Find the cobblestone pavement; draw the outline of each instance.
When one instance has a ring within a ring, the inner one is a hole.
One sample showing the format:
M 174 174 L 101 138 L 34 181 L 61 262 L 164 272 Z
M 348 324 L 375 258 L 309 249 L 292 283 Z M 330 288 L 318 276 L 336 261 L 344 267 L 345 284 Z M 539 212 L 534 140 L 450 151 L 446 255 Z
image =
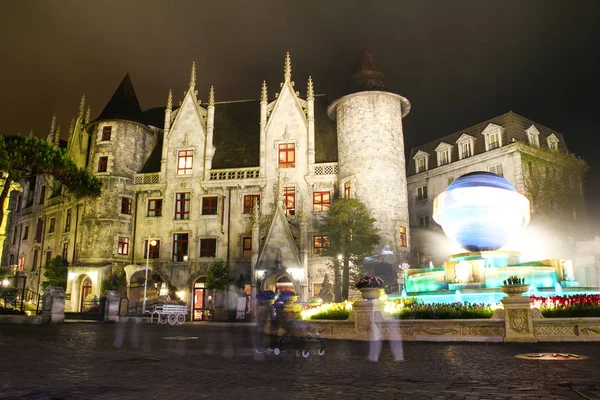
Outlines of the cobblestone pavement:
M 600 399 L 600 346 L 596 343 L 509 344 L 497 343 L 404 343 L 405 362 L 394 362 L 388 343 L 384 344 L 379 362 L 367 362 L 368 343 L 345 341 L 327 341 L 324 356 L 312 354 L 307 358 L 297 357 L 294 347 L 278 356 L 271 354 L 257 354 L 252 345 L 252 327 L 247 325 L 187 324 L 180 326 L 86 323 L 67 323 L 60 325 L 30 325 L 0 324 L 0 399 L 147 399 L 168 397 L 198 399 L 206 398 L 231 399 L 554 399 Z M 548 361 L 516 359 L 515 355 L 528 352 L 573 353 L 589 356 L 588 360 Z

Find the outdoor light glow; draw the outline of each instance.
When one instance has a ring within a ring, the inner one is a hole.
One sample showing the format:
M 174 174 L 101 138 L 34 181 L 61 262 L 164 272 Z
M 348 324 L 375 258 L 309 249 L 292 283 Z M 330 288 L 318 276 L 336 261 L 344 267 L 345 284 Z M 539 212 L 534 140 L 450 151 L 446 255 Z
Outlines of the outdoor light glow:
M 528 199 L 516 191 L 508 181 L 497 175 L 486 172 L 477 172 L 464 175 L 455 180 L 445 191 L 435 198 L 433 208 L 433 217 L 436 222 L 441 225 L 446 235 L 469 251 L 477 251 L 496 250 L 506 245 L 509 239 L 523 227 L 529 223 L 530 216 Z
M 2 282 L 3 286 L 7 286 L 9 284 L 9 280 L 8 279 L 4 279 Z

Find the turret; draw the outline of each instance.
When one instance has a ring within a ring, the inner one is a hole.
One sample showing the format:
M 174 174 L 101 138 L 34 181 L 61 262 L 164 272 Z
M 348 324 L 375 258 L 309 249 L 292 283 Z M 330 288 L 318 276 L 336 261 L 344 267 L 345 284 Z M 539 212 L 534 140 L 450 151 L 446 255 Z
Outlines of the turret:
M 267 113 L 268 97 L 267 90 L 267 86 L 265 81 L 263 81 L 261 89 L 260 116 L 260 177 L 264 177 L 266 169 L 266 135 Z
M 409 221 L 402 118 L 410 111 L 410 103 L 405 97 L 387 91 L 385 75 L 378 70 L 371 54 L 365 50 L 359 57 L 357 68 L 348 82 L 346 94 L 332 103 L 328 108 L 328 115 L 337 122 L 339 180 L 340 193 L 360 199 L 374 215 L 382 240 L 379 251 L 389 263 L 397 263 L 408 259 L 409 248 L 408 237 Z
M 213 143 L 214 122 L 215 102 L 215 95 L 214 88 L 215 87 L 211 86 L 209 94 L 209 98 L 207 110 L 207 131 L 205 151 L 205 165 L 204 172 L 206 181 L 210 179 L 210 171 L 212 167 L 212 162 L 214 150 Z

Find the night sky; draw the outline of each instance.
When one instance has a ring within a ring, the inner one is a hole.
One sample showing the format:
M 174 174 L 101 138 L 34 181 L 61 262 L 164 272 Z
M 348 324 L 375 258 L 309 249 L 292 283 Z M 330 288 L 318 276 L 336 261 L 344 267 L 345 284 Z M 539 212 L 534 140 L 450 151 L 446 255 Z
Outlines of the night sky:
M 407 149 L 512 110 L 563 134 L 570 150 L 585 159 L 592 168 L 585 185 L 594 231 L 600 235 L 600 148 L 597 144 L 597 111 L 600 107 L 599 94 L 600 2 L 596 0 L 438 1 L 325 1 L 255 1 L 251 0 L 229 1 L 90 1 L 42 0 L 38 1 L 2 1 L 0 5 L 0 133 L 28 133 L 32 128 L 36 136 L 46 137 L 53 112 L 57 115 L 63 138 L 67 137 L 69 121 L 76 115 L 82 92 L 86 94 L 92 107 L 92 118 L 98 116 L 125 74 L 129 72 L 143 109 L 165 105 L 169 88 L 174 90 L 176 104 L 187 87 L 192 60 L 197 63 L 199 99 L 207 100 L 209 87 L 214 84 L 217 101 L 259 98 L 261 82 L 266 79 L 271 96 L 283 80 L 283 63 L 286 50 L 292 54 L 292 78 L 304 98 L 308 74 L 312 75 L 317 93 L 325 93 L 331 102 L 342 94 L 360 51 L 367 47 L 388 79 L 388 89 L 409 98 L 413 106 L 404 123 Z

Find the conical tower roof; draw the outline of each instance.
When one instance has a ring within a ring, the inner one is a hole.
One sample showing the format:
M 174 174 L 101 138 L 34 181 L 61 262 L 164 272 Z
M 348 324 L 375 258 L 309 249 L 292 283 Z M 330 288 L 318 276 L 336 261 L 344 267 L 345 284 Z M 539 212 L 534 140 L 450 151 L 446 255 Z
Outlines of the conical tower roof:
M 364 49 L 359 56 L 356 68 L 347 83 L 346 92 L 345 94 L 349 94 L 366 91 L 387 91 L 385 75 L 380 71 L 378 69 L 375 63 L 373 55 L 368 50 Z
M 119 119 L 141 122 L 141 108 L 132 83 L 129 74 L 126 74 L 120 84 L 100 115 L 96 120 Z

